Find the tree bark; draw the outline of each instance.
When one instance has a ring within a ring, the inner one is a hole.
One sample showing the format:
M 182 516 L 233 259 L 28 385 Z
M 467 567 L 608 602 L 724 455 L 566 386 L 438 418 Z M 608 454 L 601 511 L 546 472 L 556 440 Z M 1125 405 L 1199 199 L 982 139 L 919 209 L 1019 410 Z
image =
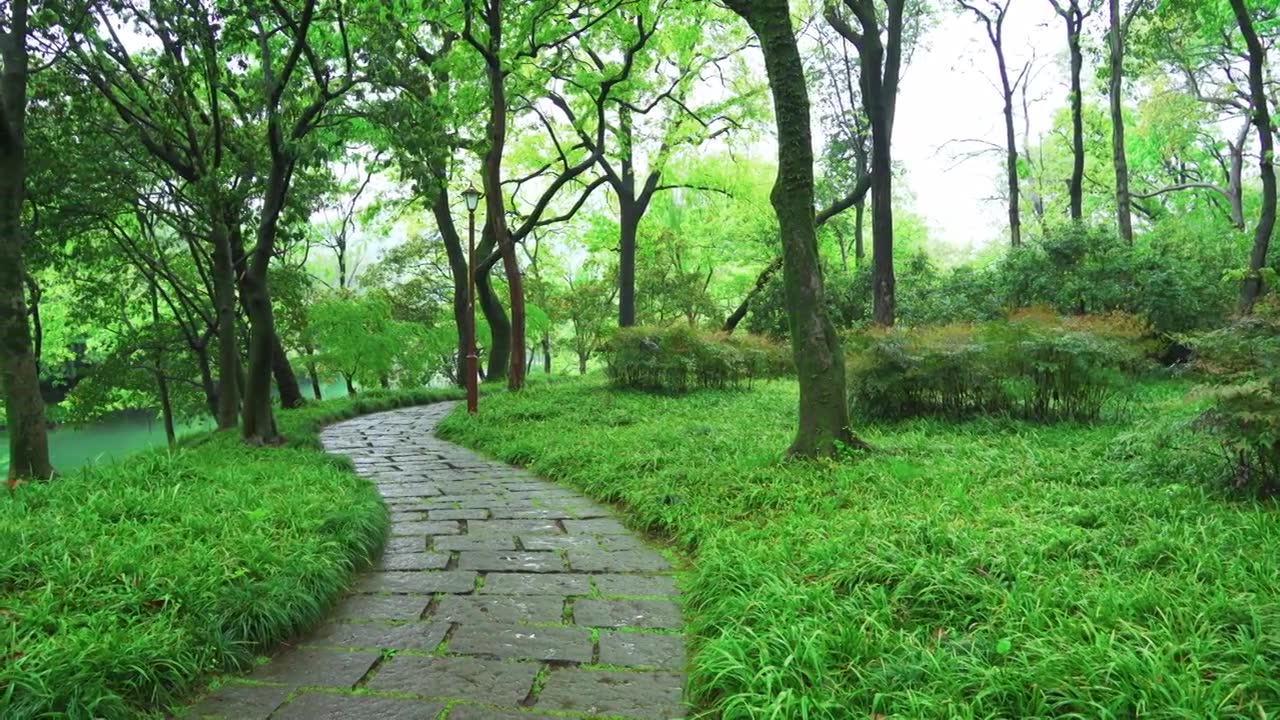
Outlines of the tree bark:
M 176 443 L 176 435 L 171 397 L 167 376 L 164 369 L 164 351 L 157 340 L 153 360 L 154 373 L 157 385 L 157 392 L 161 407 L 162 420 L 166 436 L 167 445 L 172 448 Z M 158 329 L 160 320 L 158 296 L 156 285 L 157 281 L 153 276 L 150 287 L 150 300 L 153 325 Z
M 798 457 L 831 457 L 843 447 L 862 444 L 850 433 L 843 360 L 839 339 L 825 309 L 824 290 L 817 245 L 814 206 L 814 183 L 810 107 L 803 64 L 794 34 L 787 0 L 729 0 L 728 6 L 751 26 L 760 40 L 774 103 L 778 140 L 779 166 L 771 200 L 779 221 L 783 251 L 783 269 L 793 354 L 797 368 L 800 390 L 798 432 L 787 454 Z
M 1121 0 L 1108 0 L 1111 26 L 1109 37 L 1109 54 L 1110 76 L 1109 99 L 1112 130 L 1112 150 L 1115 179 L 1115 189 L 1117 212 L 1117 226 L 1120 237 L 1131 245 L 1134 238 L 1133 231 L 1129 179 L 1123 110 L 1125 20 L 1121 10 Z
M 468 295 L 469 291 L 468 258 L 451 212 L 447 187 L 447 171 L 438 165 L 432 173 L 439 185 L 432 203 L 432 211 L 447 254 L 453 288 L 452 310 L 458 338 L 455 377 L 459 386 L 466 386 L 466 356 L 469 349 L 470 331 Z
M 1260 174 L 1263 187 L 1262 202 L 1247 274 L 1242 283 L 1239 306 L 1240 315 L 1250 315 L 1263 289 L 1262 271 L 1266 266 L 1268 248 L 1277 217 L 1277 181 L 1274 166 L 1274 139 L 1265 79 L 1266 52 L 1255 30 L 1249 10 L 1244 0 L 1229 0 L 1248 50 L 1250 95 L 1252 104 L 1252 119 L 1258 133 L 1260 145 Z
M 1010 245 L 1015 248 L 1021 245 L 1020 201 L 1019 191 L 1018 162 L 1019 156 L 1016 143 L 1016 135 L 1013 111 L 1014 89 L 1011 84 L 1002 42 L 1003 12 L 993 43 L 996 51 L 1002 88 L 1003 102 L 1003 112 L 1006 134 L 1006 161 L 1008 204 L 1008 216 L 1010 227 Z
M 218 378 L 216 423 L 219 430 L 234 429 L 238 424 L 241 401 L 239 376 L 241 372 L 239 340 L 237 329 L 237 307 L 235 267 L 229 230 L 224 213 L 218 203 L 212 210 L 212 271 L 218 333 Z
M 357 393 L 356 388 L 354 387 L 352 375 L 343 372 L 343 375 L 348 396 L 355 396 Z
M 860 267 L 865 259 L 864 234 L 864 223 L 865 201 L 861 200 L 854 204 L 855 212 L 854 247 L 855 266 Z
M 548 375 L 552 374 L 552 361 L 550 335 L 544 332 L 541 342 L 541 346 L 543 354 L 544 366 L 544 373 Z
M 634 187 L 632 186 L 631 196 L 627 197 L 625 187 L 618 192 L 620 233 L 619 238 L 619 327 L 630 327 L 636 325 L 635 308 L 635 290 L 637 239 L 639 220 L 634 207 Z
M 272 335 L 273 358 L 272 363 L 272 371 L 282 407 L 288 409 L 293 409 L 301 407 L 305 404 L 299 382 L 280 339 L 278 333 Z
M 477 301 L 490 329 L 490 340 L 486 359 L 485 382 L 502 380 L 506 378 L 511 355 L 510 350 L 512 338 L 510 322 L 500 298 L 492 286 L 491 267 L 477 260 L 476 287 Z M 477 249 L 477 257 L 484 257 L 492 253 L 494 248 L 489 228 L 486 223 L 481 244 Z
M 9 437 L 9 482 L 11 489 L 19 477 L 47 479 L 54 473 L 49 456 L 46 417 L 31 340 L 26 303 L 24 252 L 27 240 L 22 224 L 26 163 L 25 128 L 28 72 L 27 37 L 28 6 L 25 0 L 11 0 L 8 32 L 0 35 L 0 55 L 3 61 L 3 74 L 0 78 L 0 386 L 5 396 L 7 430 Z

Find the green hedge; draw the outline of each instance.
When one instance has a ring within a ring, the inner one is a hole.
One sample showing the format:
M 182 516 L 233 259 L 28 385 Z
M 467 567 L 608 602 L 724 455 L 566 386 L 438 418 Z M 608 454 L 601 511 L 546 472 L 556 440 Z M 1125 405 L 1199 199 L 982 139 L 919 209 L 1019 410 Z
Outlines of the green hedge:
M 1068 420 L 1089 421 L 1098 419 L 1106 406 L 1120 396 L 1131 375 L 1144 366 L 1145 325 L 1128 315 L 1060 317 L 1041 311 L 1026 311 L 1006 320 L 976 325 L 961 324 L 858 333 L 847 338 L 850 402 L 854 414 L 869 419 L 899 419 L 929 415 L 953 418 L 1000 414 L 1042 421 Z
M 279 448 L 247 447 L 232 432 L 199 436 L 174 452 L 148 451 L 122 462 L 82 469 L 50 482 L 22 485 L 0 500 L 0 678 L 0 718 L 12 719 L 44 717 L 107 718 L 160 717 L 161 709 L 181 701 L 208 673 L 249 667 L 258 651 L 268 649 L 321 619 L 356 569 L 380 550 L 389 520 L 375 486 L 351 473 L 349 462 L 319 453 L 318 430 L 322 425 L 363 413 L 457 397 L 457 390 L 377 394 L 316 404 L 277 415 L 290 444 Z
M 701 330 L 685 325 L 666 327 L 640 327 L 619 329 L 610 338 L 604 348 L 607 375 L 614 386 L 649 391 L 687 392 L 694 388 L 718 388 L 739 387 L 760 378 L 775 378 L 792 372 L 790 349 L 756 335 L 744 334 L 729 335 Z

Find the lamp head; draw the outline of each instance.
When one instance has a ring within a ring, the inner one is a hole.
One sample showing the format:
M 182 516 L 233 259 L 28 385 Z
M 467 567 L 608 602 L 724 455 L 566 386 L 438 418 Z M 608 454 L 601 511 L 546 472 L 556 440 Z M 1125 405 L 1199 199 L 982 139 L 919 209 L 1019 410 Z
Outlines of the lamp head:
M 477 209 L 481 194 L 472 184 L 466 189 L 462 193 L 468 211 L 473 212 Z

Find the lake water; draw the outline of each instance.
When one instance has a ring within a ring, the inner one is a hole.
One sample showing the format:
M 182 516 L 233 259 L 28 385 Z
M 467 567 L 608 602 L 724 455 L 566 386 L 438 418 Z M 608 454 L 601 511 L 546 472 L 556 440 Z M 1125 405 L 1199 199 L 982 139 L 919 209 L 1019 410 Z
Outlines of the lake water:
M 78 426 L 68 425 L 56 427 L 49 435 L 51 461 L 58 472 L 64 473 L 89 464 L 117 461 L 146 448 L 162 446 L 166 443 L 163 424 L 157 415 L 151 418 L 140 413 L 113 417 L 97 422 Z M 8 434 L 0 429 L 0 480 L 7 475 L 9 463 Z M 196 423 L 178 424 L 178 435 L 212 429 L 213 422 L 206 418 Z M 346 395 L 345 386 L 340 383 L 323 382 L 320 387 L 325 398 L 340 397 Z M 304 397 L 311 398 L 310 384 L 303 380 Z

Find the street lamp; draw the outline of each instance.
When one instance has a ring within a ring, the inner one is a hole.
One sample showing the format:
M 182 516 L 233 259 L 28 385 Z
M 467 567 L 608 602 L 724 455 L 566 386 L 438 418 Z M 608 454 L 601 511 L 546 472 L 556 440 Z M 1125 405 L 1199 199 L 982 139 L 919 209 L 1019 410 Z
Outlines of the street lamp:
M 482 194 L 472 184 L 462 193 L 469 215 L 469 243 L 468 270 L 469 274 L 467 324 L 468 344 L 466 360 L 466 384 L 468 414 L 476 414 L 478 405 L 478 368 L 475 315 L 475 281 L 476 277 L 475 256 L 475 214 Z

